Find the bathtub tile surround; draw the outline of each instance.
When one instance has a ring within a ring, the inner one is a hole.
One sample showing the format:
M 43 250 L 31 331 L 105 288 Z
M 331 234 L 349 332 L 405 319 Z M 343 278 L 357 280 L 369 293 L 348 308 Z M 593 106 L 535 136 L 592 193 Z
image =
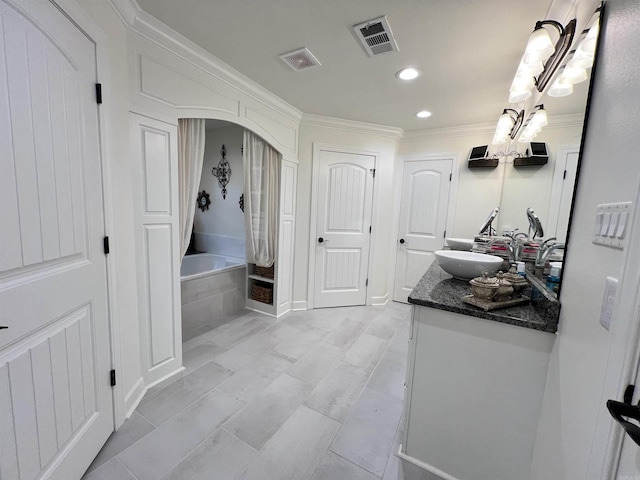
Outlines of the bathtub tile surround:
M 398 392 L 402 391 L 406 366 L 410 313 L 409 305 L 392 303 L 384 307 L 331 308 L 285 315 L 279 319 L 252 312 L 212 330 L 183 344 L 186 374 L 162 389 L 147 395 L 138 410 L 108 442 L 84 480 L 140 480 L 203 479 L 318 480 L 343 478 L 369 480 L 426 480 L 418 471 L 397 458 L 401 405 Z
M 196 231 L 194 234 L 195 238 L 195 246 L 197 251 L 238 258 L 246 259 L 246 242 L 245 238 L 200 232 Z
M 182 329 L 183 341 L 188 340 L 204 332 L 215 328 L 246 313 L 245 307 L 246 289 L 246 266 L 215 273 L 198 278 L 182 280 L 181 284 L 182 302 Z

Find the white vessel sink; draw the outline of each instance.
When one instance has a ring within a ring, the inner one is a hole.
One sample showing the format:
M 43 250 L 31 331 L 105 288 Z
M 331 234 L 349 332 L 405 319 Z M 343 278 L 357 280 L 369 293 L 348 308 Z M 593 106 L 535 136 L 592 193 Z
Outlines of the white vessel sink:
M 481 276 L 483 271 L 487 271 L 490 276 L 496 273 L 499 269 L 503 262 L 502 258 L 496 256 L 470 252 L 458 251 L 443 250 L 434 252 L 436 260 L 441 268 L 454 277 L 463 280 L 470 280 L 476 277 Z
M 472 248 L 474 243 L 473 239 L 459 238 L 446 238 L 445 240 L 447 245 L 453 250 L 464 251 L 470 251 Z

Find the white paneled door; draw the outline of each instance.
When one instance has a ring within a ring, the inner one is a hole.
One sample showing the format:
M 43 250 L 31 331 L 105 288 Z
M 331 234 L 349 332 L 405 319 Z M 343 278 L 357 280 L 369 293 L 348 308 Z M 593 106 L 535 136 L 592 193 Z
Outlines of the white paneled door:
M 104 225 L 103 196 L 95 82 L 96 72 L 95 44 L 53 4 L 47 1 L 0 1 L 0 324 L 9 328 L 0 330 L 0 479 L 5 480 L 59 479 L 70 480 L 79 478 L 113 430 L 113 407 L 110 379 L 111 362 L 107 302 L 106 264 L 103 249 Z
M 406 302 L 410 293 L 433 261 L 433 252 L 443 248 L 453 159 L 432 160 L 413 160 L 403 162 L 402 191 L 397 250 L 394 295 L 394 301 Z
M 365 305 L 366 295 L 374 180 L 375 155 L 326 150 L 320 149 L 318 156 L 318 183 L 315 255 L 314 308 L 356 305 Z

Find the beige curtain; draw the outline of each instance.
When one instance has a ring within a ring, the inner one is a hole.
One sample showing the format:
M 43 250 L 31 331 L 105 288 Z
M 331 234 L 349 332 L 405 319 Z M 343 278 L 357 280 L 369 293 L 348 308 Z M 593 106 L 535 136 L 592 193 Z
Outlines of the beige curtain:
M 244 188 L 244 211 L 247 252 L 247 261 L 263 267 L 270 267 L 274 263 L 276 254 L 279 188 L 279 174 L 281 159 L 281 155 L 261 138 L 249 131 L 245 130 L 243 144 Z
M 205 146 L 205 119 L 178 119 L 178 164 L 179 186 L 179 208 L 181 259 L 186 252 L 189 244 L 194 218 L 197 198 L 202 170 Z

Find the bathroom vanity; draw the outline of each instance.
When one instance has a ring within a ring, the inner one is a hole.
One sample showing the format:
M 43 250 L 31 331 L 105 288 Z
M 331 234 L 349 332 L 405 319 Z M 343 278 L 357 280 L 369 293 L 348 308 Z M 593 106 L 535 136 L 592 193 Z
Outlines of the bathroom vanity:
M 399 456 L 446 480 L 525 480 L 529 477 L 551 350 L 554 343 L 560 304 L 543 289 L 529 287 L 524 293 L 534 299 L 530 304 L 488 312 L 463 302 L 462 297 L 471 292 L 468 282 L 455 279 L 445 272 L 434 262 L 410 295 L 409 302 L 413 305 L 404 413 L 404 437 Z

